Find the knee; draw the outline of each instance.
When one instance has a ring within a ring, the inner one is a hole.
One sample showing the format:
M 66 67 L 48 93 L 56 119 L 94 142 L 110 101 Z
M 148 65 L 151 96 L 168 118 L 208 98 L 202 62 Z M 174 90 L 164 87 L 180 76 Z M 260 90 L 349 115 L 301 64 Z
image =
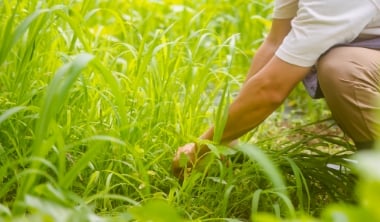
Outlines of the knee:
M 318 76 L 318 81 L 323 93 L 326 98 L 332 96 L 338 96 L 339 92 L 342 88 L 347 87 L 347 83 L 352 81 L 356 78 L 355 75 L 355 70 L 354 65 L 344 49 L 336 48 L 331 50 L 320 58 L 317 64 Z
M 352 78 L 350 66 L 352 64 L 346 60 L 344 55 L 342 56 L 338 49 L 333 49 L 320 58 L 317 64 L 318 78 L 319 83 L 324 94 L 329 93 L 329 91 L 338 91 L 343 80 L 347 80 Z

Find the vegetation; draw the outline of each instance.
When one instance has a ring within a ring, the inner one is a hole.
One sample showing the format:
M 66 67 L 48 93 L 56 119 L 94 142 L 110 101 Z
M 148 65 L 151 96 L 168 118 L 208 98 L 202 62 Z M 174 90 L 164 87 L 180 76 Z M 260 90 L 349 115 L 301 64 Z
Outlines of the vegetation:
M 177 0 L 116 0 L 112 1 L 68 0 L 5 0 L 0 2 L 0 142 L 0 219 L 7 221 L 194 221 L 343 221 L 365 218 L 374 221 L 380 217 L 376 209 L 380 179 L 378 173 L 368 169 L 378 168 L 379 154 L 360 154 L 358 163 L 352 167 L 351 155 L 355 150 L 350 142 L 335 125 L 323 100 L 312 101 L 299 85 L 283 106 L 259 127 L 241 139 L 241 144 L 233 150 L 206 141 L 214 151 L 199 164 L 195 171 L 179 182 L 171 173 L 171 159 L 177 147 L 193 140 L 211 124 L 216 123 L 216 133 L 221 133 L 227 107 L 234 97 L 243 81 L 251 59 L 269 29 L 272 0 L 201 0 L 197 1 Z M 361 177 L 357 191 L 353 192 L 357 182 L 357 171 Z M 345 202 L 328 208 L 328 203 Z

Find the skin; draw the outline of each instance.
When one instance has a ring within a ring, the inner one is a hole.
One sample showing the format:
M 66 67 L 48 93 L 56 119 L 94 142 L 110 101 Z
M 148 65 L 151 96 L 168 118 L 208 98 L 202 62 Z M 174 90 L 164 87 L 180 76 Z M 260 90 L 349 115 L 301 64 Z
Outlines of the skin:
M 291 29 L 291 19 L 274 19 L 269 34 L 263 43 L 259 48 L 253 60 L 247 76 L 239 94 L 232 103 L 229 108 L 227 123 L 224 129 L 221 141 L 222 144 L 231 144 L 243 135 L 257 126 L 282 104 L 285 99 L 296 85 L 305 77 L 310 70 L 310 67 L 302 67 L 288 63 L 275 56 L 275 52 Z M 183 176 L 184 170 L 179 163 L 180 156 L 183 154 L 188 157 L 189 162 L 187 170 L 189 171 L 196 161 L 209 151 L 208 147 L 204 145 L 198 145 L 194 143 L 190 143 L 178 148 L 173 160 L 173 172 L 178 178 Z M 211 127 L 199 137 L 200 139 L 209 140 L 213 139 L 214 128 Z

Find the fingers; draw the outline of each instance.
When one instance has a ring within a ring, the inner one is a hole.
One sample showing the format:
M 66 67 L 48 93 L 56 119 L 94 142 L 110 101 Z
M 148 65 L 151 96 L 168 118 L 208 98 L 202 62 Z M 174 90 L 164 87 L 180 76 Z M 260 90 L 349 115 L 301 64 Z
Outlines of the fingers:
M 194 162 L 196 149 L 195 143 L 190 143 L 178 148 L 178 149 L 175 155 L 174 159 L 175 161 L 179 161 L 181 157 L 182 154 L 185 154 L 189 159 L 192 164 Z
M 195 162 L 196 152 L 197 152 L 195 143 L 190 143 L 178 148 L 178 149 L 173 159 L 172 164 L 172 169 L 173 175 L 177 177 L 178 178 L 183 179 L 185 171 L 186 169 L 186 173 L 190 173 L 193 166 Z

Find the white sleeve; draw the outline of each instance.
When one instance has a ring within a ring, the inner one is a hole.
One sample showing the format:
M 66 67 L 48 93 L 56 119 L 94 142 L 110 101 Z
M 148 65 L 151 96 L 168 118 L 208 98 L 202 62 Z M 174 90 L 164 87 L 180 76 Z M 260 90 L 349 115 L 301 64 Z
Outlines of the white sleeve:
M 340 43 L 347 43 L 353 41 L 360 33 L 375 17 L 379 12 L 371 0 L 330 0 L 326 1 L 304 0 L 300 0 L 297 15 L 292 21 L 292 29 L 276 52 L 276 56 L 289 63 L 304 67 L 309 67 L 315 64 L 318 58 L 326 51 L 333 46 Z
M 274 5 L 273 18 L 280 19 L 284 19 L 291 18 L 295 17 L 297 12 L 298 6 L 298 0 L 275 0 Z

